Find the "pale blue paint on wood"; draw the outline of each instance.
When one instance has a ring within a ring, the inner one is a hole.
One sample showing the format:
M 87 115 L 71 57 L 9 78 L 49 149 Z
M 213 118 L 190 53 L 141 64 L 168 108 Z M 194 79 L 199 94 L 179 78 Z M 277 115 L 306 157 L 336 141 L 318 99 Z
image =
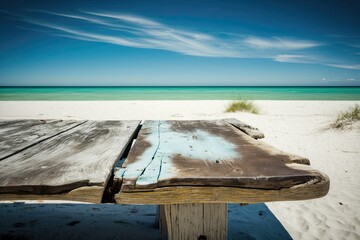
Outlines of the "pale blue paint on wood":
M 162 171 L 159 176 L 159 181 L 172 178 L 176 176 L 178 171 L 177 167 L 172 163 L 172 157 L 179 153 L 184 158 L 195 161 L 202 160 L 206 166 L 221 163 L 227 160 L 234 159 L 240 160 L 242 157 L 236 150 L 236 145 L 221 137 L 199 129 L 193 132 L 190 131 L 182 133 L 175 132 L 175 137 L 173 132 L 167 131 L 163 139 L 170 137 L 173 137 L 168 143 L 164 144 L 164 148 L 167 154 L 163 159 Z M 197 170 L 188 168 L 188 171 Z
M 129 165 L 128 168 L 134 168 L 134 164 L 138 165 L 142 165 L 142 169 L 146 168 L 144 172 L 139 177 L 136 182 L 136 187 L 140 188 L 147 186 L 156 185 L 159 179 L 168 179 L 177 175 L 178 170 L 172 161 L 172 158 L 177 155 L 180 155 L 184 158 L 196 161 L 202 160 L 207 165 L 217 164 L 224 161 L 230 161 L 235 158 L 239 160 L 241 156 L 236 150 L 236 146 L 222 137 L 210 133 L 203 130 L 198 129 L 193 132 L 180 132 L 172 130 L 171 125 L 167 122 L 162 121 L 159 126 L 160 132 L 152 131 L 147 136 L 146 140 L 152 143 L 153 147 L 159 140 L 159 133 L 160 135 L 160 143 L 156 151 L 156 155 L 153 155 L 155 148 L 148 149 L 143 155 L 138 158 L 139 162 Z M 152 155 L 154 157 L 147 167 L 143 165 L 147 163 Z M 127 171 L 124 175 L 128 175 Z
M 135 184 L 136 180 L 144 171 L 149 165 L 152 161 L 155 154 L 158 148 L 159 142 L 159 131 L 160 121 L 145 121 L 142 128 L 147 130 L 146 140 L 152 145 L 147 149 L 146 149 L 142 155 L 137 157 L 136 161 L 129 163 L 125 162 L 124 164 L 125 170 L 122 175 L 124 185 L 131 185 Z M 140 130 L 143 131 L 145 130 Z
M 115 168 L 114 173 L 114 179 L 122 179 L 124 174 L 126 170 L 125 168 Z
M 164 157 L 164 153 L 157 153 L 154 158 L 145 170 L 143 174 L 139 176 L 136 182 L 136 188 L 142 188 L 140 187 L 145 186 L 154 185 L 156 188 L 157 181 L 162 168 L 162 158 Z

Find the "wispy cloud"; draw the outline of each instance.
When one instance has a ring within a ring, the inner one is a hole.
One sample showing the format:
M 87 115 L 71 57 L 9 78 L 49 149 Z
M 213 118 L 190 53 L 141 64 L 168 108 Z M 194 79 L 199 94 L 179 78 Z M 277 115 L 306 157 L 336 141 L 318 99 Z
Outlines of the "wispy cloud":
M 82 12 L 97 16 L 110 18 L 128 22 L 141 25 L 152 27 L 160 26 L 162 25 L 154 21 L 141 17 L 134 16 L 130 15 L 122 14 L 110 14 L 104 13 L 88 12 Z
M 360 64 L 325 64 L 332 67 L 334 67 L 347 69 L 356 70 L 360 70 Z
M 176 52 L 187 55 L 213 57 L 245 57 L 234 44 L 229 44 L 214 36 L 202 33 L 176 29 L 154 21 L 141 17 L 122 14 L 112 14 L 89 12 L 82 12 L 78 15 L 72 14 L 68 14 L 40 11 L 43 13 L 63 17 L 69 19 L 81 20 L 89 24 L 85 26 L 80 30 L 76 29 L 76 24 L 69 24 L 69 26 L 61 26 L 57 24 L 53 24 L 46 21 L 29 17 L 20 17 L 19 20 L 65 33 L 67 34 L 62 36 L 83 40 L 105 42 L 130 47 L 146 48 L 166 50 Z M 56 35 L 61 35 L 58 33 L 52 33 Z M 103 31 L 99 34 L 99 29 Z
M 322 77 L 321 82 L 359 82 L 360 80 L 360 79 L 350 78 L 341 78 L 337 77 L 339 78 L 323 78 Z
M 323 65 L 332 67 L 339 68 L 354 70 L 360 70 L 360 64 L 345 64 L 329 63 L 325 61 L 321 61 L 318 59 L 317 59 L 314 57 L 303 55 L 297 55 L 285 54 L 281 54 L 283 55 L 278 55 L 272 60 L 279 62 L 301 63 L 320 63 Z
M 305 39 L 299 39 L 287 37 L 267 37 L 253 36 L 230 33 L 211 34 L 195 31 L 191 31 L 181 28 L 173 27 L 154 20 L 138 16 L 120 13 L 112 13 L 88 11 L 82 11 L 74 13 L 64 13 L 45 11 L 28 11 L 23 14 L 5 12 L 20 21 L 39 26 L 49 30 L 49 34 L 56 36 L 71 38 L 84 41 L 101 42 L 128 47 L 154 49 L 164 50 L 192 56 L 238 58 L 264 58 L 279 62 L 321 64 L 338 68 L 352 69 L 359 70 L 360 65 L 341 62 L 327 61 L 320 56 L 308 53 L 321 46 L 327 45 L 321 42 Z
M 297 50 L 316 47 L 322 45 L 321 43 L 313 41 L 306 40 L 288 39 L 278 37 L 266 38 L 253 37 L 249 37 L 245 39 L 243 41 L 251 47 L 254 47 L 262 49 L 274 49 L 293 50 Z
M 349 45 L 356 48 L 360 48 L 360 43 L 358 44 L 351 44 Z
M 303 55 L 284 54 L 279 54 L 281 55 L 277 55 L 274 57 L 274 61 L 283 62 L 303 63 L 307 63 L 315 61 L 311 58 L 311 57 Z

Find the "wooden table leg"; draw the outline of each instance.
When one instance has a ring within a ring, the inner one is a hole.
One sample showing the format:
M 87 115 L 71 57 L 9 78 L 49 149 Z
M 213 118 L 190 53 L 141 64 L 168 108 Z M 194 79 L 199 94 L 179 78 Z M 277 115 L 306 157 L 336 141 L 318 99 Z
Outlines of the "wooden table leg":
M 227 238 L 227 221 L 228 217 L 227 208 L 227 204 L 218 203 L 216 204 L 178 204 L 160 205 L 160 213 L 159 211 L 160 218 L 159 225 L 160 223 L 161 236 L 163 239 L 167 237 L 169 240 L 186 239 L 219 240 Z

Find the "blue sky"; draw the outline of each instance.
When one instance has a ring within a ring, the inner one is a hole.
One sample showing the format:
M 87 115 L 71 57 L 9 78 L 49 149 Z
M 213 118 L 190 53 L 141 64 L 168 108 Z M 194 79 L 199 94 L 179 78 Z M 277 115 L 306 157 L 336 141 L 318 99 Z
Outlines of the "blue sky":
M 360 1 L 239 1 L 98 1 L 90 0 L 56 1 L 2 0 L 0 7 L 0 85 L 27 86 L 94 86 L 98 85 L 135 86 L 159 85 L 166 86 L 202 85 L 243 86 L 360 86 Z

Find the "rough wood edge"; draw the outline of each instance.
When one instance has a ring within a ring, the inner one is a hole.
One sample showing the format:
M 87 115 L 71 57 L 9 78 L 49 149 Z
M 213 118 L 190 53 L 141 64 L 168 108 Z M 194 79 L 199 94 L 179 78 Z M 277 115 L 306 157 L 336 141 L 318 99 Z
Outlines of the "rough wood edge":
M 257 140 L 257 139 L 261 139 L 265 137 L 264 133 L 259 130 L 259 129 L 254 127 L 239 120 L 234 118 L 229 118 L 227 119 L 223 119 L 223 122 L 224 121 L 236 128 L 240 130 L 251 137 Z M 289 153 L 286 152 L 278 149 L 264 142 L 259 141 L 259 145 L 260 144 L 267 149 L 272 149 L 270 150 L 274 151 L 274 149 L 278 150 L 279 154 L 288 155 L 290 159 L 291 163 L 295 163 L 307 165 L 310 165 L 310 160 L 307 158 L 297 155 Z
M 289 157 L 287 161 L 288 162 L 283 162 L 286 164 L 293 164 L 293 163 L 305 165 L 310 165 L 310 161 L 308 158 L 293 154 L 283 151 L 263 141 L 257 141 L 258 145 L 264 149 L 266 149 L 269 153 L 279 155 L 286 155 Z
M 261 139 L 265 137 L 264 133 L 258 129 L 235 118 L 229 118 L 221 120 L 224 121 L 236 128 L 240 130 L 251 137 L 255 139 Z
M 172 204 L 195 203 L 257 203 L 277 201 L 282 201 L 305 200 L 323 197 L 328 193 L 330 184 L 329 177 L 322 173 L 323 179 L 319 182 L 310 182 L 289 188 L 285 188 L 278 190 L 250 189 L 250 188 L 223 187 L 201 187 L 183 186 L 158 188 L 152 191 L 130 192 L 121 191 L 115 195 L 115 199 L 118 204 Z
M 0 201 L 31 200 L 61 200 L 81 202 L 96 203 L 101 203 L 102 197 L 103 187 L 97 186 L 91 186 L 89 187 L 83 187 L 77 188 L 66 193 L 60 194 L 45 195 L 25 194 L 24 195 L 18 194 L 0 194 Z

